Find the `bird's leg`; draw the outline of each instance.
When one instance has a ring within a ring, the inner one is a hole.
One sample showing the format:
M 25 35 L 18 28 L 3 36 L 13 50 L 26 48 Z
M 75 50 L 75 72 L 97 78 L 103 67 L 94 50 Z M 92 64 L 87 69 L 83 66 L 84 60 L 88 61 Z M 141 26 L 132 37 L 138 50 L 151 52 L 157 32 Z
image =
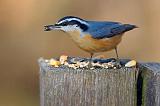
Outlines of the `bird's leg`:
M 116 56 L 116 60 L 119 60 L 119 55 L 118 54 L 117 47 L 115 47 Z
M 90 53 L 89 65 L 88 65 L 90 69 L 92 66 L 92 61 L 93 53 Z
M 116 64 L 119 68 L 120 64 L 120 61 L 118 53 L 117 47 L 115 47 L 116 57 L 116 62 L 117 62 Z

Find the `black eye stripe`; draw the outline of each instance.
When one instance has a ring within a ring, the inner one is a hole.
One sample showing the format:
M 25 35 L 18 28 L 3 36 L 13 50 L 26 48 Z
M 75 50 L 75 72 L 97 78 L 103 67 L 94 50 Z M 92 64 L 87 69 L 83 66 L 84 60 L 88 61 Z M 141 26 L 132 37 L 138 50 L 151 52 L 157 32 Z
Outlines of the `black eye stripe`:
M 80 27 L 83 31 L 87 31 L 88 30 L 88 26 L 84 24 L 81 24 Z
M 75 20 L 71 20 L 70 22 L 69 20 L 69 25 L 75 25 L 75 24 L 79 25 L 81 23 Z

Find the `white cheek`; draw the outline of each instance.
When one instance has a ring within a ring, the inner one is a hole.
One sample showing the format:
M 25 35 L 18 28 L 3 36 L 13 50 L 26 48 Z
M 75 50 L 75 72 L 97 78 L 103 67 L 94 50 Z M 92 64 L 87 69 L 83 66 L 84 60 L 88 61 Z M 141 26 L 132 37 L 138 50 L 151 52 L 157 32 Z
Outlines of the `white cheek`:
M 70 31 L 74 29 L 69 26 L 63 26 L 65 27 L 61 28 L 62 30 L 68 32 L 66 31 Z
M 71 26 L 65 26 L 62 28 L 60 29 L 67 32 L 68 31 L 73 31 L 77 30 L 81 31 L 81 29 L 75 25 Z

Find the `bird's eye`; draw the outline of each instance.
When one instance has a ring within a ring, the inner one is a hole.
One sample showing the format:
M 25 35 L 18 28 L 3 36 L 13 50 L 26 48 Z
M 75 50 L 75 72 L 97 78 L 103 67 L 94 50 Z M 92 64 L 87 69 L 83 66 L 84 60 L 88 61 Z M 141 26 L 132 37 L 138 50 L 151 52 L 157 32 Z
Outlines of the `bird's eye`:
M 68 21 L 61 23 L 62 26 L 64 26 L 68 25 Z

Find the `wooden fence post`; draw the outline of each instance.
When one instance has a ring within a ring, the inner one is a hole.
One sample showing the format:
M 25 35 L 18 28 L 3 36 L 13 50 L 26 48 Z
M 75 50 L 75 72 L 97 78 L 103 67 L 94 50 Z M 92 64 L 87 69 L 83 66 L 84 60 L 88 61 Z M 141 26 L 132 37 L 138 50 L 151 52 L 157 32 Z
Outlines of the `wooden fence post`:
M 136 97 L 136 74 L 138 70 L 137 68 L 131 68 L 111 69 L 96 69 L 92 70 L 84 69 L 75 69 L 64 67 L 55 68 L 51 68 L 45 63 L 43 59 L 39 59 L 40 69 L 40 90 L 41 106 L 135 106 L 137 98 Z

